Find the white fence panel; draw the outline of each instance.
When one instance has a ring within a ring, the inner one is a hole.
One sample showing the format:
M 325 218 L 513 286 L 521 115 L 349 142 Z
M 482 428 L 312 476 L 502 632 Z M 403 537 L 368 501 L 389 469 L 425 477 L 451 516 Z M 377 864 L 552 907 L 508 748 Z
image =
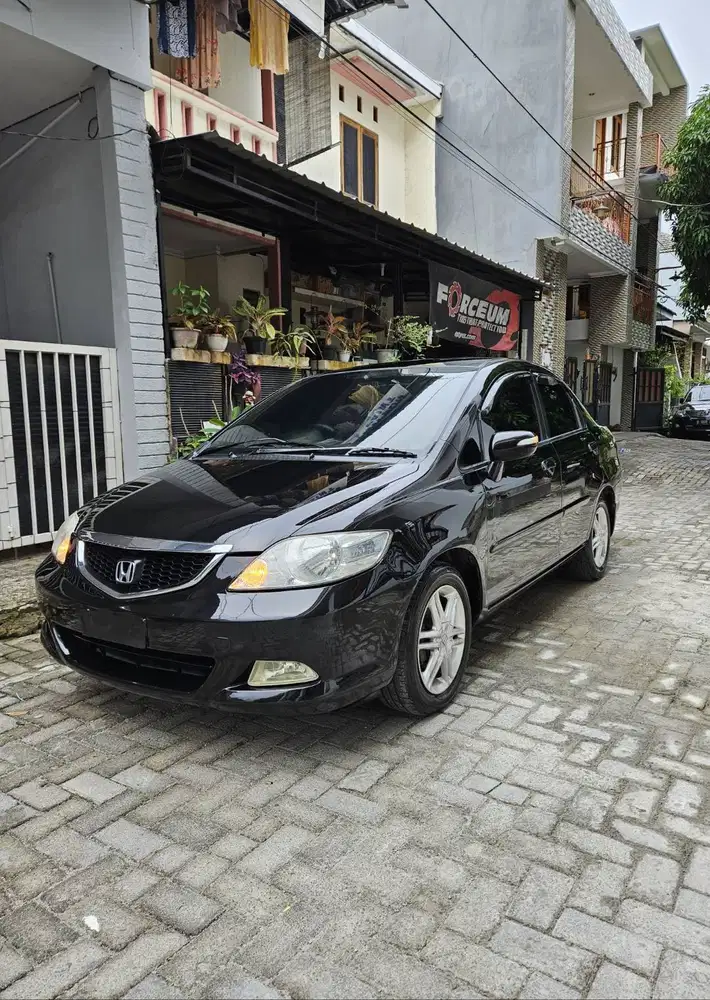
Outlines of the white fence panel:
M 78 507 L 123 481 L 115 349 L 0 340 L 0 550 L 27 546 L 50 541 L 63 520 Z

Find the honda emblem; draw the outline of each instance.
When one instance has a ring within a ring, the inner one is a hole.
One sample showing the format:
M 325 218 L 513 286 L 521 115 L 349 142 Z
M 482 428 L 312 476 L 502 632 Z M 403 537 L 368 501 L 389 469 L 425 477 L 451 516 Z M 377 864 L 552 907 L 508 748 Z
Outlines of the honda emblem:
M 138 569 L 141 564 L 142 560 L 122 560 L 117 563 L 115 571 L 115 581 L 119 584 L 128 586 L 134 582 Z

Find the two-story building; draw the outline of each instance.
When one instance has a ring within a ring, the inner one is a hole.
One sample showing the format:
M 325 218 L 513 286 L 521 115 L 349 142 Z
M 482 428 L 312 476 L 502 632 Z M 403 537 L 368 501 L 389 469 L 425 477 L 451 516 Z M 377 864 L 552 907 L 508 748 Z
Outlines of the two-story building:
M 462 5 L 453 0 L 439 0 L 434 9 L 422 0 L 411 0 L 407 11 L 376 10 L 368 19 L 368 27 L 444 85 L 444 98 L 436 155 L 438 231 L 445 237 L 542 278 L 548 287 L 536 309 L 534 333 L 524 348 L 528 357 L 549 365 L 569 380 L 603 422 L 631 426 L 635 353 L 653 342 L 658 207 L 652 203 L 661 175 L 664 144 L 672 143 L 685 111 L 686 82 L 658 26 L 630 35 L 610 0 L 553 0 L 545 5 L 529 0 L 510 0 L 506 4 Z

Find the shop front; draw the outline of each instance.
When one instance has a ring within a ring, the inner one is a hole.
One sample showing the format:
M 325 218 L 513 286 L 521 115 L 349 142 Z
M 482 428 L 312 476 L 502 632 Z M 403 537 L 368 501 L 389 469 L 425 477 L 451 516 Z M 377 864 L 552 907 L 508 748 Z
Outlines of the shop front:
M 502 355 L 525 357 L 532 339 L 533 307 L 542 287 L 536 280 L 481 257 L 255 155 L 213 133 L 154 143 L 153 158 L 156 186 L 159 195 L 161 258 L 166 322 L 165 333 L 173 439 L 181 441 L 217 412 L 223 420 L 247 390 L 262 396 L 295 378 L 325 371 L 401 358 L 428 357 L 436 359 Z M 175 347 L 170 323 L 179 301 L 172 291 L 181 286 L 195 292 L 208 291 L 208 312 L 230 317 L 235 326 L 224 352 L 209 351 L 205 335 L 192 347 Z M 266 308 L 283 310 L 259 326 L 253 316 Z M 253 336 L 268 327 L 272 328 L 267 337 Z

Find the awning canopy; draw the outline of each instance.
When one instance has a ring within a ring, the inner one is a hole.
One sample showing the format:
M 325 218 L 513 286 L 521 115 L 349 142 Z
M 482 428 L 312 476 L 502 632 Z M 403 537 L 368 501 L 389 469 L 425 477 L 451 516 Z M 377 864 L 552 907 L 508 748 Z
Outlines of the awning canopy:
M 534 278 L 501 265 L 357 201 L 253 153 L 212 132 L 153 143 L 152 150 L 156 186 L 163 201 L 277 237 L 289 243 L 294 267 L 308 272 L 334 266 L 342 269 L 399 263 L 403 266 L 405 284 L 408 273 L 421 275 L 430 261 L 474 275 L 530 300 L 539 298 L 544 284 Z

